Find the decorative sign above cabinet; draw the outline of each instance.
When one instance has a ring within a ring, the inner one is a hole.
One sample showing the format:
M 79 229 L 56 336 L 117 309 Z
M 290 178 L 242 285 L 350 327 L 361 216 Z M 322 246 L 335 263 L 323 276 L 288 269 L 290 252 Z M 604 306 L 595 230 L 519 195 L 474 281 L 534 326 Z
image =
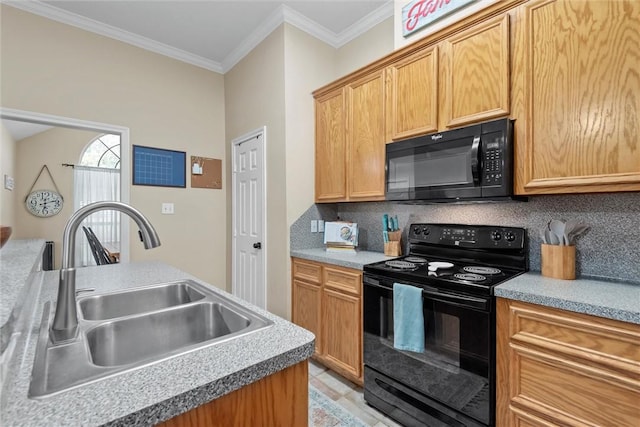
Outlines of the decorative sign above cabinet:
M 403 36 L 406 37 L 414 32 L 451 13 L 475 1 L 476 0 L 413 0 L 402 8 L 402 16 Z

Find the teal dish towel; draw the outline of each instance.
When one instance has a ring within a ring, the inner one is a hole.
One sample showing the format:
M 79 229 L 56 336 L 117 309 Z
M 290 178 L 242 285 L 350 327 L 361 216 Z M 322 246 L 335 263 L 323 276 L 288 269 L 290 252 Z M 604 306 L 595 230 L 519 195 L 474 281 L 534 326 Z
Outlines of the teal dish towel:
M 422 298 L 422 289 L 418 287 L 394 282 L 393 289 L 394 340 L 394 346 L 396 349 L 422 353 L 424 350 L 424 322 Z

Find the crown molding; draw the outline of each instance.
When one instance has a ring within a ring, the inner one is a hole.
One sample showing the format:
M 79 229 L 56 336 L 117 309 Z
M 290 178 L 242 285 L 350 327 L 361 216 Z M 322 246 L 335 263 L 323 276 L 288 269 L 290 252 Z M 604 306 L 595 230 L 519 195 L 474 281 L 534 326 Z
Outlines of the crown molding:
M 34 14 L 110 38 L 150 51 L 187 63 L 219 73 L 223 72 L 222 64 L 185 51 L 115 27 L 49 5 L 36 0 L 32 1 L 7 1 L 3 0 L 2 3 Z
M 390 0 L 380 7 L 364 17 L 339 34 L 335 33 L 291 8 L 285 5 L 281 5 L 236 48 L 222 62 L 223 73 L 227 72 L 239 62 L 280 25 L 285 22 L 307 33 L 334 48 L 338 48 L 364 33 L 384 20 L 393 16 L 394 10 L 394 0 Z
M 222 62 L 222 72 L 223 74 L 230 70 L 276 29 L 284 22 L 283 5 L 277 9 L 258 26 L 234 49 L 226 56 Z
M 393 0 L 390 0 L 339 34 L 333 32 L 289 7 L 283 4 L 257 27 L 220 63 L 153 40 L 58 8 L 37 0 L 20 1 L 0 0 L 1 3 L 53 20 L 110 38 L 190 64 L 219 73 L 223 74 L 230 70 L 284 22 L 288 23 L 333 47 L 338 48 L 359 36 L 386 19 L 393 16 L 394 11 Z
M 340 47 L 337 43 L 336 34 L 328 29 L 291 8 L 284 5 L 282 7 L 284 21 L 335 48 Z
M 390 0 L 346 29 L 335 36 L 337 47 L 340 47 L 368 31 L 385 20 L 394 16 L 394 0 Z

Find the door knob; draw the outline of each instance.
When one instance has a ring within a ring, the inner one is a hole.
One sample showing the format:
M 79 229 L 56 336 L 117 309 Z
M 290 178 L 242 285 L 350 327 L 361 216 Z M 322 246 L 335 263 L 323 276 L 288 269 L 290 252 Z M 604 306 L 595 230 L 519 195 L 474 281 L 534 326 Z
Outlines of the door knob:
M 253 244 L 253 248 L 257 249 L 261 249 L 261 242 L 258 242 Z

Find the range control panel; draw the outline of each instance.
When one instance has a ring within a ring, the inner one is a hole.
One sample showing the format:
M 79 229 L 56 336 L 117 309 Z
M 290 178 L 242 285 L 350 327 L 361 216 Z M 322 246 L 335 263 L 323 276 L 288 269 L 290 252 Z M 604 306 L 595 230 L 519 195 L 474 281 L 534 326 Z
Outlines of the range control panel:
M 478 225 L 444 224 L 411 224 L 409 232 L 409 239 L 411 243 L 424 243 L 428 244 L 478 248 L 481 249 L 522 249 L 524 246 L 526 230 L 522 228 L 494 226 Z

